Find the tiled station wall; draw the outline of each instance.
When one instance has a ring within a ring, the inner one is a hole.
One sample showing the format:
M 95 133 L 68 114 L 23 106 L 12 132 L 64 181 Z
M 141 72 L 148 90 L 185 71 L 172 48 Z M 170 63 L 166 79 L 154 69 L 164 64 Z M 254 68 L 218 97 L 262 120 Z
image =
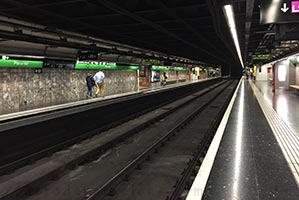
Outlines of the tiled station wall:
M 88 73 L 95 74 L 97 70 L 79 70 L 57 69 L 43 69 L 41 73 L 34 73 L 34 69 L 18 68 L 0 68 L 0 114 L 22 111 L 37 108 L 54 105 L 86 99 L 86 94 L 87 90 L 85 78 Z M 138 90 L 137 72 L 133 70 L 123 70 L 119 71 L 113 70 L 103 71 L 106 77 L 105 82 L 105 94 L 108 95 L 123 93 Z

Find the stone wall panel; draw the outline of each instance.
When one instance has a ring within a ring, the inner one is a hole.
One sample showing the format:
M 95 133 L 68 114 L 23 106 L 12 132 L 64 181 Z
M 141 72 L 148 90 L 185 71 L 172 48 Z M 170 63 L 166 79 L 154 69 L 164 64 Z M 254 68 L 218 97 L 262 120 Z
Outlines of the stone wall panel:
M 34 73 L 34 69 L 0 68 L 0 114 L 22 111 L 37 108 L 86 99 L 86 95 L 87 89 L 85 79 L 88 73 L 93 75 L 98 71 L 92 70 L 78 70 L 56 69 L 48 69 L 44 68 L 41 74 Z M 105 95 L 110 95 L 134 91 L 138 90 L 137 72 L 132 70 L 114 71 L 104 71 L 105 75 Z M 94 87 L 93 93 L 94 95 L 96 89 Z

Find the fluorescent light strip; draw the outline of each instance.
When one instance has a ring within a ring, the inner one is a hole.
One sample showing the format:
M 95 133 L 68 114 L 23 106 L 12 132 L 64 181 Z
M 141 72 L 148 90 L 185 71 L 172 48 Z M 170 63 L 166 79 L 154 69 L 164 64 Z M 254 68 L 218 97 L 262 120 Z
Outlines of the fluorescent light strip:
M 17 57 L 24 58 L 30 58 L 43 59 L 46 57 L 43 56 L 38 56 L 30 55 L 26 55 L 12 54 L 4 54 L 0 53 L 0 56 Z
M 234 17 L 233 10 L 231 5 L 225 5 L 224 7 L 226 18 L 227 23 L 229 27 L 231 34 L 233 38 L 234 43 L 236 48 L 239 59 L 242 66 L 244 69 L 244 66 L 241 54 L 240 47 L 237 35 L 237 31 L 236 29 Z

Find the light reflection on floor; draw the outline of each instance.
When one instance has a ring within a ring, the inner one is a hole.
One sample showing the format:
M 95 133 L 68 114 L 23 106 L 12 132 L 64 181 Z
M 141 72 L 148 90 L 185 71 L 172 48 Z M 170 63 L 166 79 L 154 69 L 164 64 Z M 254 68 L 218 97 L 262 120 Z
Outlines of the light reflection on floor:
M 255 83 L 258 88 L 262 93 L 267 101 L 268 102 L 272 105 L 274 109 L 284 121 L 285 121 L 298 137 L 299 137 L 299 92 L 293 91 L 292 90 L 288 91 L 287 91 L 283 89 L 277 89 L 274 94 L 273 92 L 272 94 L 272 88 L 270 83 L 266 81 L 256 81 Z

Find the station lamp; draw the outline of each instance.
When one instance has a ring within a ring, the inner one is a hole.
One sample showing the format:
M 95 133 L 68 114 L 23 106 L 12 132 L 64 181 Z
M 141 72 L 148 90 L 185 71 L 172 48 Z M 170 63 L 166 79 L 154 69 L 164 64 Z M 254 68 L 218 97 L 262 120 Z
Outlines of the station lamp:
M 242 66 L 244 69 L 244 66 L 241 54 L 240 47 L 238 39 L 236 27 L 235 22 L 232 6 L 233 5 L 225 5 L 224 8 L 224 12 L 226 17 L 226 21 L 227 23 L 231 34 L 236 48 L 239 59 Z

